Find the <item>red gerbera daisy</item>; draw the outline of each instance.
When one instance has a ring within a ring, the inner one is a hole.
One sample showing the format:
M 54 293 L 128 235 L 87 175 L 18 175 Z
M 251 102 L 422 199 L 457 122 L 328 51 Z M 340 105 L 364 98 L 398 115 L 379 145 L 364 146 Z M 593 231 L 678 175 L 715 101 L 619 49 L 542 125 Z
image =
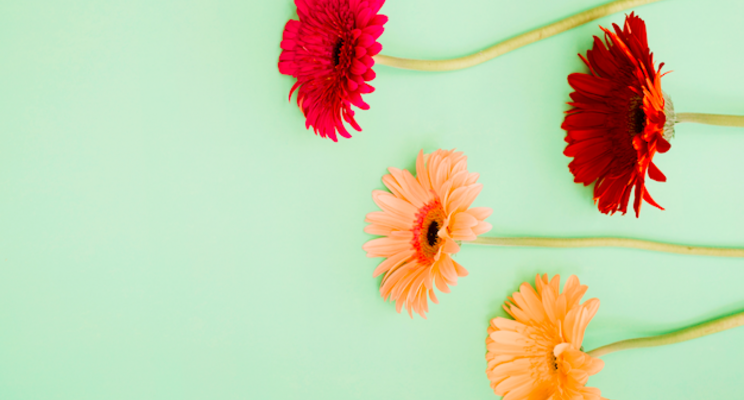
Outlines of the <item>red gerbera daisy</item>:
M 631 193 L 634 189 L 634 211 L 639 215 L 642 199 L 652 205 L 662 209 L 650 196 L 644 184 L 647 172 L 651 179 L 662 182 L 667 179 L 652 161 L 654 154 L 667 152 L 671 146 L 668 140 L 674 134 L 671 125 L 665 129 L 666 120 L 665 105 L 672 114 L 670 101 L 666 99 L 661 89 L 661 70 L 663 63 L 656 69 L 648 46 L 645 22 L 632 13 L 626 19 L 623 29 L 613 23 L 614 32 L 604 28 L 606 47 L 602 40 L 595 36 L 593 49 L 587 52 L 586 58 L 580 56 L 590 70 L 590 74 L 576 73 L 569 75 L 568 82 L 575 91 L 571 95 L 573 109 L 569 111 L 561 128 L 567 130 L 565 155 L 575 159 L 568 166 L 575 177 L 574 181 L 586 185 L 595 182 L 594 199 L 602 213 L 626 212 Z
M 383 32 L 387 17 L 378 13 L 385 0 L 295 0 L 299 20 L 289 20 L 285 27 L 281 44 L 282 51 L 278 64 L 280 73 L 294 76 L 297 80 L 289 95 L 298 90 L 297 102 L 306 118 L 306 128 L 313 126 L 316 134 L 337 141 L 336 132 L 347 139 L 351 137 L 344 125 L 344 120 L 358 131 L 362 131 L 354 119 L 353 105 L 363 110 L 369 109 L 369 105 L 363 101 L 361 95 L 373 92 L 374 88 L 365 82 L 376 78 L 372 68 L 374 61 L 372 57 L 380 52 L 383 47 L 376 41 Z

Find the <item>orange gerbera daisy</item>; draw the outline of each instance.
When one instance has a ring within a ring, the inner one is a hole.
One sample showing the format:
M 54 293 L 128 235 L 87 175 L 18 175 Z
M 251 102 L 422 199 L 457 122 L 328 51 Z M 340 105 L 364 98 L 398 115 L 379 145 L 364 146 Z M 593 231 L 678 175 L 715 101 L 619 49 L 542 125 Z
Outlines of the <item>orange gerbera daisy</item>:
M 599 308 L 599 300 L 595 298 L 578 304 L 588 287 L 580 284 L 577 276 L 571 276 L 566 283 L 563 293 L 559 292 L 560 276 L 556 275 L 549 281 L 547 275 L 536 277 L 536 290 L 526 282 L 522 284 L 519 292 L 514 293 L 504 305 L 506 311 L 514 320 L 498 317 L 493 319 L 488 330 L 489 335 L 486 340 L 488 365 L 486 371 L 494 392 L 507 400 L 530 399 L 571 400 L 575 399 L 600 400 L 600 389 L 585 387 L 589 377 L 603 369 L 604 362 L 583 352 L 581 348 L 585 329 Z
M 434 293 L 434 285 L 442 292 L 449 292 L 448 285 L 455 285 L 458 277 L 467 276 L 467 271 L 450 256 L 460 251 L 457 241 L 472 240 L 491 229 L 491 225 L 484 221 L 493 211 L 488 207 L 469 208 L 482 189 L 482 184 L 476 183 L 480 174 L 467 172 L 467 157 L 461 152 L 438 150 L 429 155 L 419 152 L 416 165 L 416 178 L 407 170 L 389 168 L 390 174 L 383 176 L 383 182 L 392 193 L 379 190 L 373 191 L 373 200 L 383 211 L 369 213 L 365 221 L 371 223 L 364 229 L 367 233 L 386 236 L 368 241 L 363 247 L 369 257 L 387 257 L 374 272 L 375 277 L 384 273 L 380 289 L 382 297 L 396 302 L 396 308 L 399 313 L 404 305 L 412 317 L 412 310 L 424 317 L 428 309 L 428 296 L 436 303 L 437 299 Z

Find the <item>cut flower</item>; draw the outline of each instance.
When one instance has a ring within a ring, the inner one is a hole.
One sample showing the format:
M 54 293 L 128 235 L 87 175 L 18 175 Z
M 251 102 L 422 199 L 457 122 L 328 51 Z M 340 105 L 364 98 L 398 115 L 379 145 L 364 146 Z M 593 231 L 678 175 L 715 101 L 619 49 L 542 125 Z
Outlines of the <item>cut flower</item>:
M 281 44 L 282 51 L 278 65 L 280 73 L 293 76 L 297 80 L 290 92 L 290 98 L 297 89 L 297 102 L 306 118 L 306 128 L 313 127 L 316 134 L 337 141 L 336 132 L 347 139 L 351 137 L 344 125 L 344 121 L 358 131 L 362 130 L 354 118 L 355 113 L 351 108 L 351 104 L 363 110 L 370 108 L 362 99 L 362 94 L 370 93 L 375 89 L 365 82 L 375 79 L 373 56 L 379 53 L 383 47 L 376 41 L 383 32 L 387 17 L 378 13 L 385 0 L 295 0 L 299 20 L 289 20 L 285 27 Z
M 601 400 L 600 389 L 585 387 L 590 375 L 594 375 L 603 368 L 604 362 L 585 353 L 581 348 L 585 329 L 598 310 L 599 299 L 591 299 L 582 304 L 578 303 L 588 287 L 580 284 L 577 276 L 570 276 L 561 294 L 559 289 L 560 276 L 556 275 L 549 281 L 547 275 L 536 276 L 536 291 L 529 283 L 523 283 L 503 307 L 514 320 L 498 317 L 491 321 L 486 342 L 487 376 L 495 393 L 507 400 L 531 399 L 572 400 Z
M 393 300 L 399 313 L 404 305 L 411 316 L 413 311 L 425 318 L 429 297 L 436 303 L 435 286 L 442 292 L 449 292 L 449 286 L 457 283 L 458 277 L 466 276 L 468 272 L 450 257 L 461 249 L 457 242 L 475 240 L 478 235 L 488 232 L 491 228 L 490 224 L 484 221 L 493 211 L 488 207 L 469 208 L 483 187 L 476 182 L 480 174 L 467 172 L 467 156 L 453 150 L 439 150 L 427 155 L 420 151 L 416 163 L 416 178 L 407 170 L 389 168 L 390 174 L 383 176 L 383 182 L 390 191 L 374 190 L 372 196 L 374 201 L 383 210 L 367 214 L 365 232 L 386 237 L 371 240 L 363 245 L 368 257 L 385 257 L 374 272 L 375 277 L 384 273 L 380 289 L 381 297 Z
M 576 73 L 569 75 L 568 82 L 575 91 L 571 95 L 573 109 L 569 110 L 562 127 L 567 131 L 565 155 L 574 158 L 568 166 L 576 181 L 587 186 L 595 181 L 594 198 L 600 212 L 612 214 L 618 211 L 626 214 L 631 192 L 634 191 L 633 207 L 637 217 L 640 213 L 641 199 L 663 210 L 651 197 L 645 186 L 646 174 L 653 180 L 664 182 L 667 178 L 652 161 L 656 153 L 664 153 L 671 148 L 669 141 L 673 133 L 674 118 L 670 118 L 667 125 L 667 113 L 673 115 L 672 105 L 661 90 L 662 62 L 656 70 L 647 41 L 645 21 L 631 13 L 626 19 L 623 28 L 613 24 L 614 32 L 604 28 L 606 47 L 602 40 L 595 36 L 593 49 L 588 51 L 586 58 L 580 56 L 590 70 L 590 74 Z

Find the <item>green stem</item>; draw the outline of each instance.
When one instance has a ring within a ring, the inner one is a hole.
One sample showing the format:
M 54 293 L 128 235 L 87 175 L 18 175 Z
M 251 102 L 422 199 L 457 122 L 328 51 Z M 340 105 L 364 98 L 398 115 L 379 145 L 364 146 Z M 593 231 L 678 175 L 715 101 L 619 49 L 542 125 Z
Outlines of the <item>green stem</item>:
M 744 311 L 733 315 L 719 318 L 715 320 L 706 322 L 686 328 L 667 334 L 651 337 L 640 338 L 625 340 L 610 344 L 587 352 L 591 357 L 599 357 L 613 352 L 637 348 L 652 347 L 673 344 L 705 336 L 744 325 Z
M 393 57 L 380 54 L 373 57 L 377 64 L 406 69 L 426 71 L 448 71 L 462 69 L 474 66 L 524 46 L 584 24 L 602 17 L 638 6 L 655 2 L 661 0 L 619 0 L 585 11 L 544 27 L 528 32 L 504 41 L 477 53 L 463 57 L 445 60 L 418 60 Z
M 684 122 L 704 124 L 720 126 L 739 127 L 744 127 L 744 116 L 714 114 L 694 113 L 676 113 L 676 122 L 679 123 Z
M 525 237 L 508 238 L 498 237 L 479 237 L 475 240 L 463 243 L 497 246 L 514 246 L 537 247 L 566 248 L 597 247 L 621 247 L 680 254 L 727 257 L 744 257 L 744 249 L 736 248 L 723 248 L 677 245 L 643 240 L 622 238 L 547 238 Z

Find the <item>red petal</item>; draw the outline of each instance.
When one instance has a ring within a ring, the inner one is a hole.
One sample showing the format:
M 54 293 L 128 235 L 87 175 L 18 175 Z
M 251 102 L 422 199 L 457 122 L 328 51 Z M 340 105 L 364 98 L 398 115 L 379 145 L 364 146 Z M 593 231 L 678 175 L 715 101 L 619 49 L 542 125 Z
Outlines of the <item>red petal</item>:
M 650 178 L 656 181 L 662 182 L 666 182 L 667 178 L 666 177 L 658 168 L 653 162 L 651 162 L 648 169 L 648 173 Z
M 592 76 L 592 75 L 580 73 L 571 73 L 568 78 L 569 83 L 575 90 L 580 91 L 600 97 L 604 97 L 613 87 L 612 82 L 609 80 Z
M 359 86 L 359 92 L 363 94 L 366 94 L 374 92 L 375 88 L 371 86 L 364 83 L 360 85 Z
M 354 80 L 349 79 L 348 81 L 347 79 L 347 87 L 350 92 L 356 91 L 359 86 Z
M 351 66 L 351 73 L 355 75 L 360 75 L 364 73 L 368 68 L 367 66 L 360 61 L 356 59 L 354 59 Z
M 280 47 L 285 50 L 292 50 L 295 48 L 296 44 L 297 43 L 293 40 L 285 39 L 286 40 L 282 40 L 280 44 Z
M 374 42 L 375 44 L 375 39 L 371 36 L 368 34 L 363 34 L 358 38 L 357 43 L 357 45 L 359 46 L 366 47 L 370 47 Z
M 294 62 L 285 61 L 281 61 L 278 63 L 278 67 L 281 74 L 290 75 L 294 75 L 297 69 L 295 64 L 294 63 Z
M 388 22 L 388 17 L 385 15 L 376 15 L 370 20 L 369 25 L 379 25 L 381 26 Z
M 368 24 L 372 16 L 371 10 L 369 8 L 365 8 L 357 15 L 356 20 L 357 27 L 362 28 L 366 27 Z
M 584 130 L 572 130 L 568 131 L 568 134 L 572 140 L 577 141 L 585 140 L 600 137 L 604 137 L 607 133 L 607 131 L 603 129 L 588 129 Z
M 367 70 L 362 76 L 365 81 L 370 81 L 375 79 L 376 75 L 376 74 L 371 68 Z
M 662 138 L 661 138 L 657 140 L 656 147 L 658 152 L 660 153 L 664 153 L 668 151 L 671 147 L 671 144 L 666 140 Z
M 649 191 L 645 190 L 643 196 L 643 200 L 644 200 L 648 203 L 662 210 L 664 210 L 665 209 L 658 204 L 657 204 L 648 192 Z
M 375 39 L 379 38 L 382 34 L 384 30 L 383 26 L 375 25 L 373 26 L 369 26 L 363 29 L 363 33 L 365 34 L 369 34 L 373 39 Z
M 568 145 L 564 151 L 564 155 L 570 157 L 574 157 L 580 154 L 584 154 L 592 156 L 595 154 L 603 152 L 609 148 L 611 143 L 601 138 L 594 139 L 581 141 Z
M 562 129 L 566 130 L 579 129 L 585 129 L 600 128 L 606 123 L 606 117 L 604 114 L 591 112 L 581 112 L 567 115 L 562 125 Z
M 375 42 L 367 48 L 367 54 L 371 55 L 372 56 L 379 54 L 382 49 L 382 45 L 379 42 Z

